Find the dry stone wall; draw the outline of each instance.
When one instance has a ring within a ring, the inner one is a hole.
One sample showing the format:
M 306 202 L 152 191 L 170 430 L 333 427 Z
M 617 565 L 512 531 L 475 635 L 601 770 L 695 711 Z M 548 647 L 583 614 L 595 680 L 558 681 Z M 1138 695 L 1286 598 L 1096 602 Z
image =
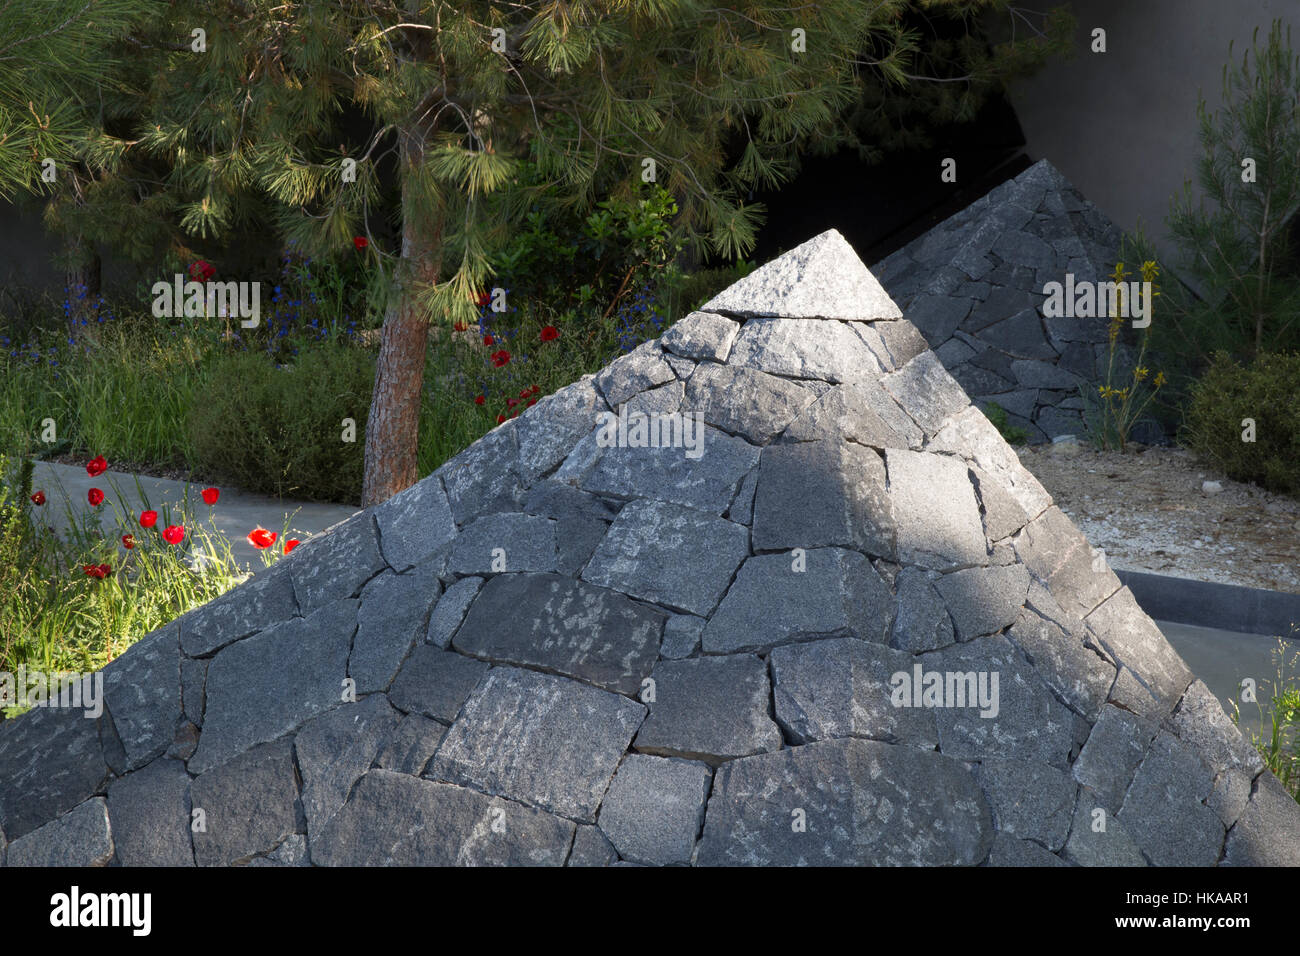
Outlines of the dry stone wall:
M 1033 444 L 1067 434 L 1081 435 L 1083 402 L 1078 386 L 1092 387 L 1108 365 L 1107 317 L 1044 317 L 1045 285 L 1065 282 L 1067 273 L 1078 283 L 1108 282 L 1120 256 L 1121 233 L 1094 204 L 1082 197 L 1047 160 L 1042 160 L 875 265 L 873 272 L 925 338 L 945 367 L 981 408 L 992 402 L 1007 410 L 1009 424 L 1024 430 Z M 1121 361 L 1127 361 L 1127 352 L 1121 343 Z

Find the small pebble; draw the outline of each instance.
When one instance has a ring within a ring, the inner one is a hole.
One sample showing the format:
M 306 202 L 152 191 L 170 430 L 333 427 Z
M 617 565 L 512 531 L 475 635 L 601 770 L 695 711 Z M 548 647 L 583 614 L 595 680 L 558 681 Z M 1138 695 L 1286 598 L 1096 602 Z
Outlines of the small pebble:
M 1207 480 L 1202 483 L 1201 489 L 1204 494 L 1209 495 L 1215 495 L 1219 493 L 1223 490 L 1222 484 L 1217 481 Z

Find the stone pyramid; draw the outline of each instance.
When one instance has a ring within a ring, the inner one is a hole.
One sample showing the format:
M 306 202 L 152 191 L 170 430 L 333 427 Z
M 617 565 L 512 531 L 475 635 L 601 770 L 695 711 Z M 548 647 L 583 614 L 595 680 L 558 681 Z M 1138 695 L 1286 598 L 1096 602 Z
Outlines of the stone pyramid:
M 1300 810 L 1151 622 L 950 375 L 836 231 L 819 235 L 742 280 L 650 342 L 497 428 L 416 486 L 313 539 L 259 577 L 146 637 L 104 670 L 105 712 L 39 709 L 0 725 L 0 817 L 7 864 L 849 864 L 990 865 L 1300 864 Z
M 1031 442 L 1043 442 L 1064 434 L 1081 434 L 1083 405 L 1077 386 L 1094 383 L 1107 363 L 1107 319 L 1042 317 L 1043 287 L 1072 273 L 1079 282 L 1107 282 L 1120 256 L 1121 233 L 1116 226 L 1085 198 L 1046 160 L 1042 160 L 878 263 L 874 273 L 925 338 L 942 363 L 982 408 L 992 401 L 1007 410 L 1009 424 L 1025 429 Z

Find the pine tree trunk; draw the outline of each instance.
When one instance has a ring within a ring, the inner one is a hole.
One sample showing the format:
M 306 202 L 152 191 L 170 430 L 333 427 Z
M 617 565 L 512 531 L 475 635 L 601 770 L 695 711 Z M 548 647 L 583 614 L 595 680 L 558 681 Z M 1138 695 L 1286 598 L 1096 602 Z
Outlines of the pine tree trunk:
M 401 260 L 397 268 L 396 285 L 383 322 L 373 395 L 366 426 L 362 508 L 379 504 L 416 482 L 419 415 L 429 329 L 428 320 L 418 307 L 414 296 L 418 286 L 438 281 L 441 262 L 441 222 L 417 214 L 417 205 L 410 193 L 413 178 L 407 165 L 403 183 L 403 225 Z M 416 144 L 405 156 L 413 163 L 422 162 L 422 147 Z
M 95 312 L 94 305 L 101 293 L 101 260 L 93 244 L 78 235 L 67 240 L 68 265 L 66 279 L 69 308 L 67 319 L 71 326 L 79 327 L 83 319 L 90 321 Z

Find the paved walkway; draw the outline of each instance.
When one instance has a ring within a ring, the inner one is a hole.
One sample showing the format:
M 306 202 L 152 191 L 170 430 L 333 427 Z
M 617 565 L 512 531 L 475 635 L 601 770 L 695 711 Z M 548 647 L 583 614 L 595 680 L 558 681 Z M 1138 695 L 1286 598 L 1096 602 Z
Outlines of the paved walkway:
M 219 502 L 210 509 L 199 495 L 205 485 L 109 471 L 91 479 L 84 467 L 36 461 L 32 489 L 44 491 L 47 499 L 44 507 L 32 510 L 37 517 L 59 532 L 67 530 L 69 501 L 74 512 L 96 511 L 104 528 L 109 530 L 118 511 L 138 516 L 147 506 L 161 512 L 164 503 L 175 507 L 184 500 L 188 489 L 190 507 L 205 529 L 229 541 L 233 555 L 246 568 L 256 569 L 262 566 L 256 551 L 246 540 L 247 533 L 259 526 L 281 533 L 287 519 L 291 536 L 305 541 L 308 537 L 354 514 L 358 509 L 349 505 L 303 502 L 251 494 L 220 486 Z M 98 508 L 91 508 L 86 499 L 90 488 L 101 488 L 106 498 Z

